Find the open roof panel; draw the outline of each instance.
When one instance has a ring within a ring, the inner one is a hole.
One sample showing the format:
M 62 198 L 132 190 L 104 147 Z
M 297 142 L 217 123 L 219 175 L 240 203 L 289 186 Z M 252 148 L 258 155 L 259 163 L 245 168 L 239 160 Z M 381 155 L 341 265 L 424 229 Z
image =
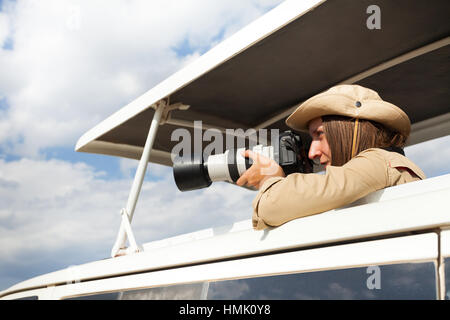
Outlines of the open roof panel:
M 365 24 L 369 15 L 366 11 L 373 1 L 365 0 L 356 1 L 342 0 L 316 1 L 312 7 L 306 6 L 304 1 L 288 0 L 208 52 L 193 63 L 170 77 L 93 128 L 80 138 L 76 147 L 76 151 L 106 154 L 139 159 L 143 149 L 154 110 L 150 106 L 163 99 L 169 99 L 171 104 L 180 103 L 191 106 L 188 110 L 172 112 L 172 121 L 160 126 L 149 161 L 171 166 L 170 153 L 177 141 L 170 141 L 173 130 L 182 127 L 192 131 L 192 121 L 202 120 L 204 128 L 211 127 L 236 129 L 261 128 L 272 128 L 287 129 L 284 121 L 297 105 L 311 96 L 340 83 L 354 83 L 369 87 L 379 92 L 382 98 L 399 106 L 409 115 L 413 125 L 410 144 L 450 134 L 450 96 L 448 88 L 450 81 L 450 24 L 448 18 L 450 4 L 449 0 L 436 0 L 430 3 L 419 0 L 377 1 L 381 11 L 381 29 L 369 30 Z

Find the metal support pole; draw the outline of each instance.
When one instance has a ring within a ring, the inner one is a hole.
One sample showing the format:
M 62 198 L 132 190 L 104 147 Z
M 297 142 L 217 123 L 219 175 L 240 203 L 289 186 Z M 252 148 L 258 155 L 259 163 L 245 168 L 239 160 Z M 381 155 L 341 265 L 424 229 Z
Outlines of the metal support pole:
M 441 251 L 442 245 L 442 239 L 441 230 L 437 230 L 438 240 L 438 257 L 436 267 L 436 281 L 437 299 L 440 300 L 445 300 L 446 294 L 445 272 L 445 261 Z
M 133 183 L 127 202 L 126 208 L 121 210 L 122 216 L 122 221 L 116 241 L 111 252 L 111 257 L 114 257 L 118 255 L 120 250 L 125 248 L 127 238 L 127 234 L 130 239 L 131 249 L 135 251 L 139 251 L 133 236 L 130 225 L 143 182 L 149 160 L 152 147 L 156 137 L 157 132 L 166 103 L 165 101 L 161 101 L 155 106 L 155 111 L 144 148 L 135 176 Z M 124 221 L 126 219 L 129 221 Z

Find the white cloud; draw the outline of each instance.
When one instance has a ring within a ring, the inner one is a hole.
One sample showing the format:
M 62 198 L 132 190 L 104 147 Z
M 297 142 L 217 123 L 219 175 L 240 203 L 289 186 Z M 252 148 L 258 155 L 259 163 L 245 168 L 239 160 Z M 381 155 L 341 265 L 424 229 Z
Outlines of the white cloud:
M 106 213 L 121 197 L 120 192 L 125 186 L 122 180 L 113 184 L 104 183 L 91 168 L 82 163 L 74 164 L 56 160 L 40 161 L 24 159 L 19 161 L 9 162 L 0 161 L 0 202 L 5 204 L 4 211 L 0 224 L 2 231 L 0 235 L 2 245 L 0 253 L 5 259 L 13 259 L 16 252 L 46 248 L 46 250 L 57 248 L 84 239 L 77 239 L 77 234 L 89 237 L 99 237 L 89 228 L 89 223 L 97 219 L 109 217 Z
M 156 1 L 139 0 L 95 1 L 59 0 L 35 1 L 19 0 L 6 5 L 0 19 L 0 42 L 11 32 L 3 30 L 12 30 L 13 50 L 0 50 L 0 96 L 6 96 L 10 108 L 0 119 L 0 144 L 8 143 L 7 152 L 22 156 L 36 156 L 42 148 L 48 147 L 73 145 L 82 133 L 149 89 L 207 49 L 220 34 L 227 36 L 252 21 L 270 6 L 282 1 L 209 1 L 205 0 L 175 1 L 160 0 Z M 174 49 L 186 42 L 194 52 L 186 52 L 180 57 Z
M 138 161 L 133 159 L 124 158 L 120 158 L 122 159 L 119 159 L 119 169 L 123 176 L 128 177 L 133 177 L 133 173 L 134 174 L 138 164 Z
M 450 135 L 428 141 L 411 146 L 405 148 L 405 155 L 419 166 L 424 172 L 428 178 L 436 176 L 450 173 L 450 162 L 447 160 L 450 159 Z
M 18 161 L 6 162 L 0 159 L 0 254 L 1 258 L 0 267 L 3 274 L 10 265 L 32 269 L 36 266 L 29 261 L 34 260 L 36 264 L 42 264 L 51 256 L 57 254 L 59 262 L 67 266 L 74 261 L 69 250 L 79 251 L 76 263 L 92 259 L 93 251 L 100 255 L 96 259 L 107 258 L 112 247 L 120 225 L 120 209 L 125 206 L 133 179 L 105 180 L 103 175 L 95 172 L 93 168 L 81 163 L 73 163 L 57 160 L 38 160 L 22 159 Z M 251 202 L 256 193 L 224 183 L 217 183 L 208 189 L 185 193 L 179 192 L 174 184 L 171 169 L 152 164 L 151 169 L 159 175 L 159 181 L 147 180 L 143 186 L 132 224 L 136 239 L 141 243 L 211 227 L 217 227 L 251 218 Z
M 16 250 L 31 249 L 42 246 L 49 248 L 84 242 L 99 238 L 105 240 L 116 232 L 114 225 L 120 223 L 119 211 L 125 206 L 131 185 L 133 179 L 104 180 L 102 175 L 98 175 L 93 168 L 81 163 L 72 163 L 56 160 L 43 161 L 37 160 L 22 159 L 18 161 L 6 162 L 0 159 L 0 202 L 4 204 L 0 213 L 1 243 L 9 245 L 0 247 L 0 255 L 4 257 L 11 256 Z M 250 203 L 255 193 L 226 183 L 217 183 L 210 188 L 192 192 L 182 193 L 176 189 L 170 169 L 164 168 L 160 181 L 147 180 L 143 185 L 134 220 L 137 230 L 141 230 L 142 240 L 157 239 L 169 233 L 173 235 L 198 229 L 201 225 L 205 228 L 250 218 Z M 25 241 L 24 237 L 39 237 L 42 241 Z M 48 233 L 64 241 L 59 242 Z M 156 233 L 146 232 L 152 228 Z M 196 220 L 203 220 L 198 223 L 191 223 Z

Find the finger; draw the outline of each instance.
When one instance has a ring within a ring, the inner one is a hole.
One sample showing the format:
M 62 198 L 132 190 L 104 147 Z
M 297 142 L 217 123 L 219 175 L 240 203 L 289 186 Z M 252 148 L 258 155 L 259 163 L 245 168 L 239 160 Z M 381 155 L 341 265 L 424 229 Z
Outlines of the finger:
M 242 186 L 246 184 L 248 180 L 247 176 L 244 173 L 236 182 L 236 183 L 238 186 Z
M 258 154 L 253 152 L 253 151 L 246 149 L 248 150 L 243 151 L 242 155 L 245 157 L 249 157 L 250 159 L 255 160 L 255 159 L 258 155 Z

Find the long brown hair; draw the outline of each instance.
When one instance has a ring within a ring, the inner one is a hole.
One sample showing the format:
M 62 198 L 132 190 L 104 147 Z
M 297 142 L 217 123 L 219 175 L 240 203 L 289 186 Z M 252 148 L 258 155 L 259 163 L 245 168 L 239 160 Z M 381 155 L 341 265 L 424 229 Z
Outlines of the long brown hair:
M 354 130 L 355 120 L 344 116 L 323 116 L 322 119 L 324 130 L 331 152 L 331 165 L 336 166 L 342 166 L 352 158 L 352 143 Z M 369 120 L 365 120 L 359 119 L 359 126 L 357 134 L 356 146 L 357 146 L 355 155 L 364 150 L 371 148 L 382 148 L 391 147 L 404 148 L 407 137 L 397 132 L 395 132 L 376 122 Z

